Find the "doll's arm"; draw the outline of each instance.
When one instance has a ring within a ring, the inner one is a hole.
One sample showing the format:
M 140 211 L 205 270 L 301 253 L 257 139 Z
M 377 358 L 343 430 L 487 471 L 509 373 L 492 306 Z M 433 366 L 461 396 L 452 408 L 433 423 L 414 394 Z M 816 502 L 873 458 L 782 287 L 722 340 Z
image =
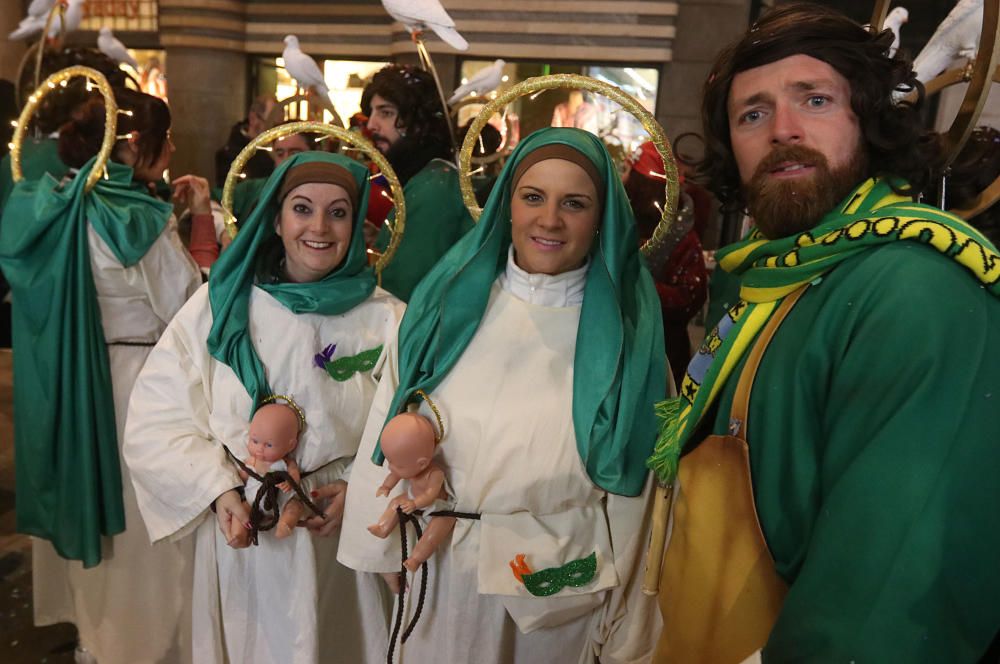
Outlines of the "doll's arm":
M 414 497 L 414 501 L 415 508 L 420 509 L 430 506 L 440 497 L 444 485 L 445 477 L 444 472 L 439 468 L 431 466 L 427 471 L 426 489 Z
M 288 474 L 298 485 L 301 481 L 300 470 L 296 460 L 288 456 L 285 460 Z M 288 481 L 278 484 L 279 489 L 284 492 L 287 493 L 292 491 L 292 486 Z
M 290 476 L 294 479 L 296 483 L 301 483 L 301 478 L 300 469 L 297 461 L 293 458 L 289 458 L 286 460 L 287 470 Z
M 400 480 L 400 476 L 390 471 L 383 483 L 377 490 L 376 495 L 378 497 L 383 496 L 387 496 Z

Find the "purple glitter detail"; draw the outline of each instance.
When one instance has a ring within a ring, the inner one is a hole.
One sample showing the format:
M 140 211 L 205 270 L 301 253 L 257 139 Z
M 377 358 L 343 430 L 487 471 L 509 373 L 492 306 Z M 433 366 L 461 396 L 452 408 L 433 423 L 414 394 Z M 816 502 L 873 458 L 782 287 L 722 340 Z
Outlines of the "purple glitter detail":
M 324 348 L 322 352 L 314 355 L 313 364 L 316 368 L 323 369 L 325 368 L 326 363 L 330 361 L 336 349 L 336 344 L 330 344 Z

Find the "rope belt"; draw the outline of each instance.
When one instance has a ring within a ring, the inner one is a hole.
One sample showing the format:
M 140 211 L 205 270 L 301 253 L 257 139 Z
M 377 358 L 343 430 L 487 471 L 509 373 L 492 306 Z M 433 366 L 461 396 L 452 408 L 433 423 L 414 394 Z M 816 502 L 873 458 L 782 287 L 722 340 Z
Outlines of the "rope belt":
M 110 342 L 106 342 L 106 346 L 119 346 L 142 347 L 152 347 L 156 345 L 156 341 L 114 341 Z
M 405 582 L 407 570 L 403 564 L 408 556 L 406 523 L 412 523 L 418 540 L 423 535 L 418 517 L 423 515 L 423 510 L 416 510 L 410 514 L 404 513 L 401 507 L 397 507 L 401 545 L 401 582 L 396 614 L 387 656 L 387 664 L 392 664 L 393 655 L 397 638 L 402 625 L 405 601 Z M 415 627 L 421 614 L 425 600 L 427 587 L 428 566 L 425 560 L 421 565 L 421 581 L 417 604 L 414 615 L 402 636 L 401 643 L 405 643 Z M 430 518 L 440 516 L 476 520 L 480 520 L 481 515 L 477 513 L 460 512 L 449 510 L 439 510 L 429 514 Z
M 252 544 L 257 545 L 259 532 L 270 530 L 276 526 L 280 518 L 280 509 L 278 500 L 281 490 L 278 485 L 284 482 L 288 482 L 297 497 L 308 509 L 321 518 L 325 518 L 325 514 L 316 506 L 300 487 L 299 483 L 295 481 L 288 471 L 270 471 L 261 476 L 239 459 L 224 445 L 225 450 L 229 458 L 251 477 L 260 482 L 261 486 L 253 500 L 250 511 L 250 540 Z M 315 470 L 300 474 L 302 479 L 311 475 Z

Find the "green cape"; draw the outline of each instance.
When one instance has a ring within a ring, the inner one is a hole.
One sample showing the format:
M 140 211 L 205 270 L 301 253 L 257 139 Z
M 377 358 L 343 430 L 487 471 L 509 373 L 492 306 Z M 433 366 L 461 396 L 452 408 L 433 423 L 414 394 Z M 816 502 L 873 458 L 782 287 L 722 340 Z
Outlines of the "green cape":
M 114 535 L 125 528 L 113 395 L 108 356 L 91 268 L 87 228 L 90 224 L 126 268 L 138 262 L 161 233 L 173 208 L 151 197 L 132 182 L 132 169 L 119 164 L 108 163 L 108 179 L 101 178 L 90 193 L 84 193 L 84 182 L 94 163 L 93 159 L 63 188 L 52 176 L 18 182 L 5 208 L 0 229 L 0 263 L 13 292 L 14 387 L 17 531 L 50 540 L 59 554 L 92 567 L 101 561 L 101 535 Z
M 406 223 L 405 234 L 391 262 L 381 274 L 381 286 L 405 302 L 409 301 L 415 288 L 441 257 L 473 227 L 474 223 L 461 198 L 457 169 L 442 160 L 434 159 L 403 186 L 406 205 Z M 384 252 L 390 240 L 390 230 L 395 214 L 394 209 L 381 229 L 375 244 L 378 250 Z
M 58 179 L 69 172 L 69 168 L 62 162 L 58 155 L 58 142 L 55 138 L 47 138 L 25 140 L 22 146 L 22 171 L 25 179 L 32 180 L 37 180 L 47 173 Z M 14 188 L 11 164 L 11 156 L 7 153 L 0 162 L 0 211 L 4 207 Z
M 646 475 L 645 460 L 652 448 L 657 428 L 652 405 L 666 393 L 666 366 L 661 310 L 651 276 L 640 258 L 633 214 L 613 163 L 599 139 L 588 133 L 577 129 L 549 128 L 533 133 L 519 144 L 499 177 L 477 226 L 446 254 L 417 287 L 401 324 L 399 336 L 399 386 L 389 411 L 389 417 L 403 410 L 419 388 L 430 393 L 458 361 L 477 329 L 487 306 L 494 281 L 505 267 L 511 242 L 510 220 L 511 178 L 521 158 L 544 145 L 559 143 L 571 146 L 591 160 L 607 182 L 599 238 L 592 246 L 579 325 L 574 366 L 573 420 L 578 451 L 592 481 L 606 491 L 630 496 L 641 493 Z M 373 461 L 382 463 L 381 449 L 376 449 Z
M 207 342 L 210 355 L 232 368 L 252 398 L 254 412 L 263 399 L 271 394 L 265 371 L 249 335 L 249 302 L 251 289 L 256 286 L 267 292 L 292 312 L 334 315 L 346 312 L 369 297 L 375 288 L 375 276 L 369 266 L 362 228 L 367 208 L 369 191 L 369 173 L 362 164 L 341 155 L 320 152 L 303 152 L 288 159 L 269 177 L 260 195 L 259 202 L 248 219 L 242 222 L 240 232 L 212 268 L 209 283 L 209 296 L 213 321 Z M 281 202 L 277 197 L 284 174 L 298 163 L 324 161 L 342 166 L 354 177 L 358 188 L 358 201 L 349 249 L 341 265 L 319 281 L 307 283 L 255 283 L 255 270 L 259 252 L 264 242 L 275 235 L 275 223 Z

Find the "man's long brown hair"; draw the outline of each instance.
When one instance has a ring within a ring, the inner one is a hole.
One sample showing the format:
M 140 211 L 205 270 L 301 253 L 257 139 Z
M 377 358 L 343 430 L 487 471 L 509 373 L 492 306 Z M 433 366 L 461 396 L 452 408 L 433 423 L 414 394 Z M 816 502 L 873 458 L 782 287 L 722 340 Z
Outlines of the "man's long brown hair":
M 929 192 L 934 167 L 940 163 L 938 135 L 925 130 L 919 111 L 924 97 L 923 86 L 916 80 L 910 59 L 901 51 L 891 58 L 887 54 L 894 37 L 889 29 L 875 34 L 834 10 L 810 3 L 796 3 L 773 10 L 758 21 L 742 39 L 721 52 L 704 87 L 702 109 L 702 118 L 706 144 L 705 158 L 699 170 L 710 188 L 725 206 L 740 208 L 745 205 L 737 166 L 732 152 L 727 104 L 732 80 L 737 73 L 775 62 L 793 55 L 803 54 L 827 63 L 849 82 L 851 90 L 851 107 L 858 119 L 869 168 L 867 175 L 897 176 L 906 179 L 916 192 Z M 917 99 L 912 103 L 892 101 L 892 92 L 898 89 L 905 92 L 917 90 Z

